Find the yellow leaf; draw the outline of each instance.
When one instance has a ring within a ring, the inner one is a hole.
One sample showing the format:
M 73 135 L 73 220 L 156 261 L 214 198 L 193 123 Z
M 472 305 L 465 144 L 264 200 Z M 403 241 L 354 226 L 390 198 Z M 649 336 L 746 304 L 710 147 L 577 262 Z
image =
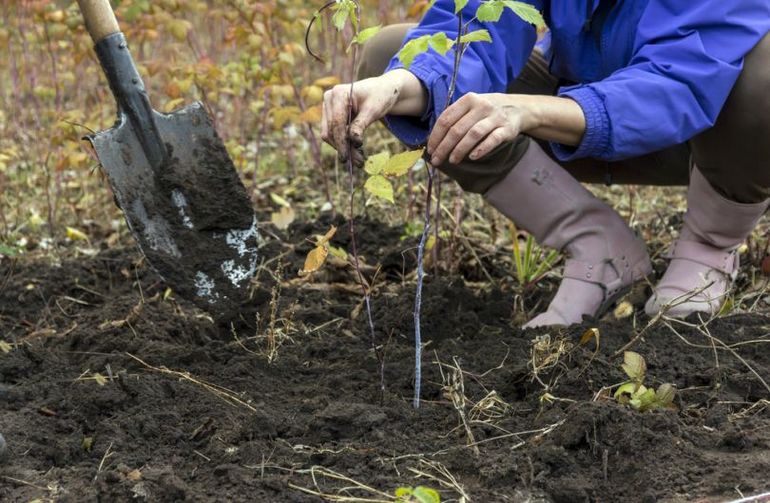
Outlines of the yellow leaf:
M 295 214 L 294 210 L 290 207 L 282 206 L 280 210 L 271 214 L 271 221 L 275 227 L 281 230 L 285 230 L 294 222 L 295 218 Z
M 322 87 L 315 85 L 305 87 L 302 91 L 302 96 L 306 101 L 306 105 L 314 105 L 322 102 L 324 94 L 324 91 Z
M 107 384 L 107 380 L 104 376 L 99 373 L 94 373 L 92 376 L 93 378 L 99 386 L 103 386 Z
M 633 305 L 627 301 L 623 301 L 615 308 L 614 312 L 614 316 L 617 320 L 621 320 L 629 317 L 633 314 L 634 310 Z
M 640 382 L 643 380 L 646 373 L 646 363 L 643 357 L 638 353 L 630 351 L 626 351 L 624 354 L 624 362 L 621 366 L 630 379 L 636 382 Z
M 270 197 L 273 202 L 278 205 L 284 207 L 291 207 L 291 204 L 286 199 L 279 195 L 274 193 L 270 193 Z
M 299 121 L 303 123 L 312 124 L 320 123 L 322 118 L 322 109 L 320 105 L 319 105 L 308 108 L 299 117 Z
M 328 232 L 317 241 L 317 245 L 319 246 L 323 246 L 328 244 L 337 232 L 337 228 L 336 226 L 332 226 Z
M 66 227 L 66 234 L 67 238 L 73 241 L 87 241 L 88 237 L 85 233 L 77 229 L 70 227 Z
M 13 348 L 10 344 L 5 341 L 0 341 L 0 351 L 1 351 L 6 354 L 10 353 Z
M 135 482 L 140 480 L 142 476 L 142 475 L 140 471 L 141 470 L 135 469 L 125 475 L 127 479 Z
M 184 98 L 178 98 L 167 101 L 162 110 L 166 113 L 170 113 L 179 108 L 184 102 Z
M 164 292 L 162 299 L 165 301 L 172 297 L 173 293 L 173 291 L 172 289 L 167 287 Z
M 394 203 L 394 190 L 391 182 L 381 175 L 374 175 L 367 180 L 364 187 L 366 191 L 370 192 L 373 195 Z
M 329 76 L 323 78 L 317 79 L 312 85 L 317 86 L 323 88 L 328 88 L 340 84 L 340 79 L 336 76 Z
M 299 272 L 299 276 L 302 277 L 307 276 L 319 270 L 323 265 L 328 255 L 328 245 L 322 245 L 313 249 L 308 255 L 305 261 L 304 267 Z
M 422 157 L 424 149 L 411 151 L 395 155 L 383 166 L 382 173 L 386 175 L 395 176 L 401 176 L 407 173 Z
M 188 32 L 191 28 L 191 23 L 185 20 L 174 19 L 169 22 L 167 27 L 169 32 L 179 41 L 182 42 L 186 40 Z
M 387 152 L 384 152 L 368 157 L 365 164 L 364 168 L 366 172 L 371 175 L 377 175 L 381 173 L 383 168 L 390 157 L 390 154 Z

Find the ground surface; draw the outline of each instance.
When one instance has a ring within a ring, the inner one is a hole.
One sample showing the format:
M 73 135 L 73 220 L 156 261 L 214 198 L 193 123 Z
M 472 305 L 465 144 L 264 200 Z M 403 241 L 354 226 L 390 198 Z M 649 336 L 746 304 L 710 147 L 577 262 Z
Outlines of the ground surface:
M 217 325 L 186 303 L 164 298 L 165 287 L 132 249 L 105 251 L 93 257 L 62 261 L 22 260 L 0 262 L 0 336 L 12 344 L 8 353 L 0 353 L 0 428 L 10 448 L 0 468 L 0 501 L 46 501 L 321 501 L 314 493 L 335 494 L 356 481 L 389 494 L 400 485 L 423 484 L 440 490 L 445 501 L 457 501 L 463 494 L 471 501 L 723 501 L 770 488 L 770 393 L 761 380 L 770 381 L 770 317 L 740 314 L 713 321 L 704 329 L 659 324 L 645 332 L 632 348 L 647 357 L 649 382 L 677 385 L 676 409 L 641 414 L 597 396 L 600 389 L 622 382 L 621 357 L 612 355 L 636 333 L 631 319 L 600 322 L 601 348 L 576 344 L 588 325 L 563 332 L 522 332 L 511 327 L 514 294 L 491 263 L 487 269 L 497 284 L 486 283 L 472 264 L 426 284 L 424 311 L 426 345 L 423 408 L 413 411 L 412 280 L 401 272 L 413 270 L 414 261 L 396 230 L 370 223 L 359 231 L 365 236 L 380 235 L 384 244 L 372 243 L 363 251 L 384 265 L 372 303 L 378 338 L 389 339 L 385 359 L 385 395 L 381 400 L 377 361 L 370 348 L 360 294 L 348 271 L 333 263 L 309 281 L 295 279 L 309 246 L 303 237 L 322 228 L 294 227 L 283 246 L 270 239 L 263 252 L 273 260 L 263 267 L 254 301 L 262 321 L 256 330 L 256 312 L 247 312 L 234 330 Z M 282 343 L 273 362 L 267 362 L 265 334 L 272 331 Z M 345 494 L 387 500 L 383 495 L 352 489 Z M 640 315 L 635 321 L 638 332 L 648 321 Z M 463 416 L 475 442 L 470 446 Z M 344 231 L 334 242 L 346 246 Z

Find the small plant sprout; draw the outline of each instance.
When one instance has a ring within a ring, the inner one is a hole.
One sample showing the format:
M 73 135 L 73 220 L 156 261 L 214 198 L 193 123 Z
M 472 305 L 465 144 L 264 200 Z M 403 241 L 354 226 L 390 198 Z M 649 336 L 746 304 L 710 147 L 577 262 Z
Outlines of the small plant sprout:
M 555 250 L 551 250 L 546 252 L 537 245 L 532 235 L 528 234 L 526 236 L 523 247 L 520 238 L 520 233 L 515 224 L 511 223 L 510 226 L 511 235 L 513 242 L 513 261 L 515 276 L 518 283 L 522 288 L 527 288 L 541 280 L 558 262 L 560 258 L 559 252 Z
M 666 383 L 659 386 L 657 390 L 647 387 L 643 384 L 646 373 L 646 362 L 640 354 L 626 350 L 624 354 L 624 362 L 621 367 L 630 379 L 624 383 L 615 391 L 614 398 L 620 403 L 629 405 L 635 410 L 642 412 L 656 409 L 673 407 L 673 402 L 676 391 L 673 385 Z
M 398 487 L 395 492 L 396 501 L 400 503 L 440 503 L 441 501 L 439 493 L 435 490 L 424 486 L 419 486 L 415 487 Z

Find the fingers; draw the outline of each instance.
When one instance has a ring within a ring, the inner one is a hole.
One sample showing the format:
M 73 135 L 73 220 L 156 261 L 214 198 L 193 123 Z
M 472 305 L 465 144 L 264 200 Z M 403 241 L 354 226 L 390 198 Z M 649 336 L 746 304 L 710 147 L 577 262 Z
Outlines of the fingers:
M 458 164 L 468 156 L 472 149 L 478 145 L 494 131 L 504 127 L 504 123 L 495 117 L 490 117 L 477 122 L 469 128 L 462 138 L 456 145 L 449 155 L 449 162 L 453 164 Z
M 450 155 L 461 142 L 465 139 L 469 132 L 474 129 L 477 124 L 484 120 L 478 111 L 471 110 L 448 129 L 446 133 L 438 146 L 433 149 L 431 156 L 431 163 L 436 166 L 443 164 L 448 161 L 455 164 L 463 159 L 450 159 Z M 470 148 L 483 138 L 481 135 Z
M 475 103 L 476 97 L 475 93 L 469 93 L 461 98 L 455 103 L 451 105 L 444 111 L 436 122 L 430 137 L 428 141 L 427 150 L 430 155 L 433 155 L 434 151 L 442 142 L 451 129 L 461 118 L 465 116 Z
M 348 158 L 348 128 L 347 126 L 350 113 L 350 85 L 338 86 L 332 89 L 330 101 L 331 111 L 331 120 L 330 127 L 333 145 L 338 152 L 340 161 L 345 163 Z
M 475 161 L 482 158 L 490 153 L 496 148 L 503 143 L 514 140 L 518 136 L 519 132 L 515 129 L 508 126 L 498 127 L 491 131 L 481 143 L 474 149 L 470 155 L 470 159 Z

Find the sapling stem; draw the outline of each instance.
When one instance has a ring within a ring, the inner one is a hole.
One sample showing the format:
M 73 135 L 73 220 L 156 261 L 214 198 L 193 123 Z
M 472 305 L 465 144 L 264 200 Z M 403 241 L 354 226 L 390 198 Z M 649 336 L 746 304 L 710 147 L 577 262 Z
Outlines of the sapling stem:
M 385 386 L 385 363 L 383 351 L 377 346 L 376 334 L 371 305 L 371 297 L 369 289 L 369 285 L 364 277 L 360 264 L 357 241 L 355 222 L 355 176 L 353 158 L 354 145 L 348 133 L 346 140 L 347 153 L 346 164 L 349 181 L 349 232 L 351 240 L 352 261 L 363 296 L 365 305 L 372 349 L 378 361 L 379 367 L 381 401 L 384 400 Z M 352 123 L 354 108 L 353 104 L 354 82 L 358 56 L 358 49 L 357 44 L 352 44 L 352 57 L 350 87 L 348 101 L 348 112 L 347 123 L 348 127 Z M 308 53 L 317 60 L 323 62 L 321 58 L 312 51 L 309 42 L 309 33 L 315 21 L 322 12 L 336 4 L 333 0 L 328 2 L 317 11 L 307 28 L 305 40 Z M 360 4 L 354 0 L 356 19 L 360 19 Z M 353 23 L 354 37 L 357 33 L 357 22 Z
M 423 230 L 418 248 L 417 279 L 414 314 L 415 334 L 415 386 L 413 402 L 414 409 L 419 409 L 420 405 L 421 383 L 421 362 L 422 348 L 421 315 L 422 294 L 424 282 L 424 257 L 425 249 L 430 230 L 433 185 L 434 179 L 437 175 L 436 168 L 428 163 L 428 183 L 426 193 L 426 206 Z M 454 59 L 453 71 L 446 102 L 445 109 L 451 105 L 457 82 L 462 55 L 464 51 L 464 44 L 459 41 L 467 29 L 463 22 L 462 12 L 458 12 L 457 16 L 458 22 L 458 31 Z M 439 191 L 437 205 L 437 219 L 440 212 L 440 193 Z M 438 244 L 438 233 L 435 240 Z M 425 157 L 428 157 L 426 152 Z

